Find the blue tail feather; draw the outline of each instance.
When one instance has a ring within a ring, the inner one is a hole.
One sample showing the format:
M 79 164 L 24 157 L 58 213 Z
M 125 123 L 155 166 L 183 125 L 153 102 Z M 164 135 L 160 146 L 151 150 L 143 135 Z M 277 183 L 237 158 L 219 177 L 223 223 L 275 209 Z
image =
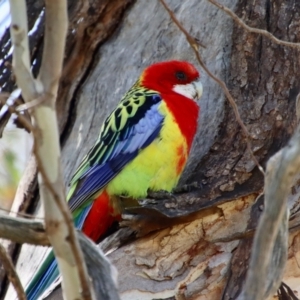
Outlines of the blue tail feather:
M 27 297 L 28 300 L 34 300 L 38 299 L 38 297 L 42 295 L 42 294 L 55 280 L 59 275 L 58 266 L 57 268 L 57 263 L 54 257 L 53 251 L 51 251 L 45 261 L 44 261 L 42 266 L 29 285 L 26 289 L 26 293 Z
M 59 276 L 59 272 L 57 262 L 54 255 L 53 251 L 51 251 L 43 262 L 38 271 L 35 275 L 33 279 L 27 287 L 26 290 L 26 295 L 28 300 L 37 300 L 50 286 Z M 92 205 L 89 205 L 83 209 L 77 216 L 74 220 L 75 226 L 80 229 L 82 228 L 85 219 Z

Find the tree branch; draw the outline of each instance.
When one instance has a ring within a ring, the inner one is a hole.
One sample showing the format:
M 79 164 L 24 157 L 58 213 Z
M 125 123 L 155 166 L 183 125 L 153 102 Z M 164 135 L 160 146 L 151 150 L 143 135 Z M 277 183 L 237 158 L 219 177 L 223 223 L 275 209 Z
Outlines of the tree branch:
M 251 27 L 244 23 L 235 13 L 225 6 L 219 3 L 214 0 L 207 0 L 211 3 L 229 15 L 238 25 L 242 27 L 249 32 L 254 33 L 256 33 L 264 36 L 271 40 L 275 43 L 281 45 L 290 47 L 295 48 L 300 48 L 300 43 L 297 43 L 289 42 L 278 39 L 268 31 L 256 28 Z
M 60 154 L 59 137 L 55 107 L 55 103 L 62 66 L 66 33 L 68 21 L 67 16 L 67 1 L 51 0 L 46 1 L 46 25 L 44 55 L 39 80 L 34 80 L 30 70 L 29 50 L 28 45 L 26 6 L 25 1 L 10 0 L 12 21 L 11 30 L 12 41 L 14 46 L 13 63 L 18 85 L 26 102 L 38 99 L 40 104 L 32 109 L 31 113 L 35 121 L 32 130 L 34 138 L 34 150 L 40 175 L 38 178 L 41 198 L 44 205 L 45 215 L 46 231 L 53 247 L 63 279 L 64 293 L 67 299 L 92 299 L 86 267 L 75 234 L 72 217 L 65 201 L 65 193 L 60 163 Z
M 96 299 L 118 300 L 119 297 L 116 286 L 116 271 L 105 256 L 99 246 L 97 246 L 78 230 L 77 232 L 77 236 L 82 249 L 89 272 L 90 277 L 93 278 L 93 285 L 96 296 Z M 30 220 L 23 218 L 17 218 L 4 215 L 1 216 L 0 229 L 0 237 L 11 240 L 18 243 L 27 243 L 44 246 L 51 246 L 43 225 L 40 221 Z M 27 298 L 18 298 L 22 300 Z M 102 280 L 95 280 L 100 278 Z
M 11 259 L 7 254 L 5 249 L 0 243 L 0 259 L 2 263 L 2 265 L 5 270 L 10 281 L 14 287 L 17 294 L 19 300 L 25 300 L 27 299 L 22 285 L 14 267 L 13 263 Z
M 64 55 L 65 43 L 68 25 L 67 5 L 67 1 L 53 0 L 46 0 L 46 12 L 45 31 L 45 35 L 43 51 L 42 62 L 38 78 L 40 79 L 43 85 L 44 89 L 47 93 L 52 93 L 56 97 L 58 86 L 59 80 L 61 75 Z
M 13 241 L 20 244 L 27 243 L 35 245 L 47 246 L 51 246 L 51 245 L 45 231 L 43 224 L 39 221 L 31 220 L 23 218 L 18 217 L 18 218 L 6 215 L 1 215 L 0 230 L 0 237 L 6 239 Z
M 12 43 L 14 47 L 13 54 L 13 68 L 19 88 L 21 88 L 23 96 L 26 101 L 29 101 L 36 98 L 37 94 L 36 87 L 36 82 L 33 77 L 31 73 L 30 66 L 30 56 L 28 39 L 27 35 L 28 31 L 26 9 L 26 2 L 23 0 L 22 1 L 16 0 L 10 0 L 9 3 L 10 3 L 11 23 L 10 30 Z
M 120 299 L 117 288 L 117 270 L 109 261 L 105 256 L 99 246 L 97 246 L 81 232 L 77 232 L 79 239 L 80 244 L 84 254 L 85 259 L 91 278 L 93 278 L 93 285 L 96 296 L 96 299 L 114 300 L 118 300 Z
M 251 299 L 266 299 L 274 293 L 274 289 L 278 288 L 284 268 L 284 264 L 277 267 L 275 273 L 268 270 L 273 264 L 274 257 L 279 256 L 284 257 L 286 261 L 288 231 L 286 225 L 288 217 L 287 198 L 295 176 L 300 168 L 300 128 L 299 126 L 287 146 L 274 155 L 268 162 L 265 180 L 265 208 L 259 222 L 252 249 L 250 264 L 244 290 L 240 299 L 250 300 Z M 267 285 L 274 281 L 273 285 L 277 283 L 278 286 L 271 289 Z M 281 240 L 280 245 L 274 244 Z M 265 279 L 268 278 L 268 282 L 265 280 L 261 280 L 261 278 Z M 259 278 L 256 274 L 260 274 Z
M 30 122 L 22 115 L 19 112 L 14 106 L 7 103 L 7 98 L 6 100 L 2 100 L 0 97 L 0 102 L 2 105 L 6 105 L 10 114 L 16 114 L 18 117 L 20 122 L 28 132 L 32 132 L 33 133 L 35 129 L 34 128 Z
M 1 215 L 0 230 L 0 238 L 8 239 L 20 244 L 27 243 L 34 245 L 47 246 L 51 246 L 51 245 L 47 236 L 42 222 L 40 221 L 26 219 L 22 217 L 17 217 L 17 218 L 7 215 Z M 222 238 L 218 238 L 210 241 L 212 243 L 229 242 L 237 240 L 241 240 L 253 236 L 256 230 L 252 229 L 244 232 L 236 232 L 227 236 L 223 236 Z M 116 248 L 116 243 L 118 243 L 118 247 L 123 246 L 120 242 L 122 238 L 118 234 L 122 229 L 125 233 L 125 235 L 132 235 L 133 231 L 128 227 L 123 227 L 116 233 L 117 237 L 113 242 L 115 244 L 111 246 L 111 239 L 105 240 L 101 243 L 101 248 L 109 252 L 112 248 Z M 300 229 L 300 218 L 293 216 L 289 222 L 289 231 L 293 232 Z M 191 219 L 188 220 L 184 219 L 181 223 L 191 222 L 196 219 Z M 205 214 L 203 215 L 207 216 L 210 214 Z M 142 234 L 140 237 L 144 236 Z M 175 223 L 179 224 L 180 222 Z M 145 233 L 148 234 L 149 232 Z

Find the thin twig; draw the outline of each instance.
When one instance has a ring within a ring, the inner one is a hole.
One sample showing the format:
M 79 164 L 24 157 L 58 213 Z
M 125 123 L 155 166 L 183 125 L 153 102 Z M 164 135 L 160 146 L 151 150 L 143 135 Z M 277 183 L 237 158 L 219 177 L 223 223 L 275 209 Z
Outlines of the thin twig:
M 30 123 L 28 121 L 25 117 L 21 115 L 19 111 L 13 106 L 6 104 L 10 113 L 15 113 L 18 117 L 23 126 L 33 134 L 34 140 L 34 144 L 33 151 L 35 155 L 37 162 L 38 169 L 42 176 L 45 182 L 44 182 L 46 186 L 52 194 L 56 204 L 61 210 L 66 222 L 68 225 L 68 227 L 73 226 L 73 222 L 69 217 L 62 204 L 63 200 L 59 198 L 59 195 L 57 194 L 55 189 L 51 183 L 44 169 L 42 160 L 39 155 L 39 153 L 36 148 L 37 143 L 36 142 L 38 139 L 38 132 L 36 128 Z M 70 228 L 69 229 L 71 232 Z
M 17 106 L 16 110 L 20 112 L 23 111 L 31 109 L 41 104 L 44 100 L 44 98 L 40 97 L 39 98 L 31 100 L 31 101 Z
M 206 66 L 201 57 L 199 51 L 199 47 L 198 43 L 195 38 L 191 36 L 177 19 L 172 11 L 165 2 L 164 0 L 160 0 L 160 1 L 169 14 L 172 20 L 177 26 L 184 34 L 188 42 L 193 50 L 200 65 L 212 79 L 220 85 L 224 92 L 228 100 L 234 111 L 235 116 L 238 123 L 242 129 L 243 134 L 244 133 L 248 150 L 251 156 L 251 157 L 262 174 L 265 175 L 264 171 L 262 167 L 259 163 L 254 154 L 251 147 L 250 139 L 250 135 L 240 116 L 237 106 L 226 85 L 224 82 L 210 72 L 210 70 Z
M 16 114 L 20 122 L 28 131 L 33 133 L 34 131 L 35 130 L 33 125 L 21 114 L 20 113 L 15 106 L 11 105 L 10 105 L 6 102 L 2 102 L 1 99 L 2 101 L 1 97 L 0 100 L 1 104 L 6 105 L 11 115 L 12 114 Z
M 291 298 L 287 298 L 285 299 L 295 300 L 299 300 L 299 299 L 295 294 L 293 290 L 286 284 L 283 281 L 282 283 L 282 288 L 287 290 L 288 296 Z
M 2 138 L 3 132 L 11 116 L 11 115 L 7 109 L 0 117 L 0 138 Z M 10 95 L 11 94 L 7 93 L 0 92 L 0 109 L 4 108 L 3 107 Z
M 2 207 L 0 207 L 0 211 L 2 212 L 9 213 L 13 214 L 13 215 L 25 218 L 28 218 L 32 220 L 39 220 L 44 221 L 45 219 L 46 218 L 34 216 L 31 214 L 23 212 L 15 211 L 10 209 L 6 209 Z M 2 219 L 2 216 L 1 217 Z
M 300 48 L 300 43 L 296 43 L 284 41 L 277 38 L 269 32 L 265 30 L 251 27 L 244 23 L 235 13 L 225 6 L 213 0 L 207 0 L 211 3 L 226 13 L 239 25 L 245 29 L 249 32 L 259 34 L 264 36 L 268 38 L 277 44 L 294 48 Z
M 17 294 L 19 300 L 27 300 L 24 290 L 17 273 L 11 260 L 11 259 L 6 252 L 5 248 L 0 244 L 0 258 L 3 267 L 6 272 L 8 277 L 10 281 L 14 287 Z
M 51 183 L 44 169 L 42 161 L 39 155 L 39 153 L 35 147 L 36 143 L 34 143 L 34 146 L 33 151 L 36 157 L 38 168 L 41 174 L 44 179 L 46 187 L 47 187 L 52 194 L 57 205 L 61 210 L 64 216 L 65 220 L 68 225 L 68 228 L 71 232 L 70 227 L 74 225 L 73 224 L 73 220 L 69 219 L 68 214 L 62 206 L 61 202 L 64 201 L 59 198 L 59 197 Z M 38 140 L 38 133 L 36 128 L 23 116 L 20 113 L 15 107 L 6 103 L 4 104 L 8 106 L 7 107 L 11 114 L 15 114 L 18 116 L 19 120 L 25 128 L 33 134 L 34 140 L 34 141 Z M 39 102 L 41 103 L 44 101 L 42 100 Z M 0 100 L 1 102 L 1 97 Z

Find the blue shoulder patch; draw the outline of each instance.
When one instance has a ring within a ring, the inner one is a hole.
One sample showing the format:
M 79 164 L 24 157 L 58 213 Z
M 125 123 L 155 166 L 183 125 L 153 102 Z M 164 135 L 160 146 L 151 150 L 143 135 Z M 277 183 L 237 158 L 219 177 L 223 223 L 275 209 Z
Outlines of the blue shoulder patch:
M 136 114 L 131 117 L 127 117 L 127 121 L 124 127 L 122 121 L 118 121 L 117 125 L 113 126 L 110 117 L 105 122 L 106 125 L 110 124 L 110 129 L 105 128 L 100 132 L 106 136 L 103 139 L 101 134 L 96 144 L 91 150 L 85 160 L 90 163 L 88 168 L 85 164 L 85 169 L 77 178 L 78 183 L 74 192 L 69 201 L 69 206 L 72 211 L 81 206 L 84 202 L 89 200 L 103 188 L 109 182 L 131 161 L 138 155 L 139 151 L 151 144 L 154 139 L 158 137 L 163 124 L 164 116 L 160 113 L 158 109 L 161 102 L 161 96 L 153 93 L 144 95 L 145 99 L 144 105 L 137 107 L 143 110 L 142 113 L 137 110 Z M 123 127 L 119 130 L 116 130 L 118 124 Z

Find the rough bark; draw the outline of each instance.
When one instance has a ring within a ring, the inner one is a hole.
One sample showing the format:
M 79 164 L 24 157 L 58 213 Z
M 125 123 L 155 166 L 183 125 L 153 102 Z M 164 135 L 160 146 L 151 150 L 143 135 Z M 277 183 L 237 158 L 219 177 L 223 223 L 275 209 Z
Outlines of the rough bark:
M 199 187 L 179 195 L 177 200 L 171 199 L 148 202 L 140 209 L 130 210 L 138 214 L 141 223 L 127 221 L 135 226 L 136 231 L 143 224 L 140 235 L 151 232 L 108 255 L 119 271 L 119 288 L 122 299 L 172 299 L 176 293 L 183 294 L 189 299 L 235 299 L 241 290 L 247 270 L 253 236 L 242 237 L 243 230 L 254 230 L 263 207 L 263 197 L 254 202 L 263 187 L 263 177 L 248 153 L 244 136 L 231 108 L 219 87 L 202 71 L 202 79 L 204 87 L 198 133 L 189 163 L 181 182 L 197 182 Z M 61 100 L 57 105 L 63 148 L 63 168 L 67 181 L 84 155 L 93 144 L 105 117 L 116 104 L 122 95 L 134 82 L 144 67 L 156 61 L 170 59 L 186 59 L 197 65 L 196 60 L 183 35 L 174 25 L 160 3 L 156 1 L 120 1 L 114 0 L 74 4 L 70 2 L 70 25 L 64 74 L 60 89 Z M 228 16 L 206 1 L 169 1 L 170 6 L 188 31 L 207 47 L 200 51 L 210 70 L 225 81 L 238 105 L 241 116 L 251 135 L 252 150 L 263 167 L 269 157 L 286 144 L 296 126 L 296 99 L 300 89 L 298 77 L 299 61 L 299 50 L 276 45 L 266 38 L 247 32 L 234 24 Z M 221 2 L 230 8 L 249 25 L 268 30 L 278 38 L 293 42 L 300 42 L 300 3 L 290 0 L 231 1 L 227 0 Z M 283 281 L 295 290 L 300 291 L 296 278 L 300 276 L 298 259 L 300 246 L 299 231 L 295 228 L 289 238 L 289 256 Z M 24 245 L 18 263 L 19 273 L 24 284 L 28 281 L 42 258 L 43 249 Z M 296 182 L 290 198 L 290 207 L 295 206 L 291 213 L 296 213 L 300 182 Z M 42 45 L 42 35 L 35 42 L 33 57 L 38 61 Z M 48 299 L 60 299 L 59 292 Z M 10 289 L 6 299 L 12 298 Z M 83 23 L 76 22 L 83 16 Z

